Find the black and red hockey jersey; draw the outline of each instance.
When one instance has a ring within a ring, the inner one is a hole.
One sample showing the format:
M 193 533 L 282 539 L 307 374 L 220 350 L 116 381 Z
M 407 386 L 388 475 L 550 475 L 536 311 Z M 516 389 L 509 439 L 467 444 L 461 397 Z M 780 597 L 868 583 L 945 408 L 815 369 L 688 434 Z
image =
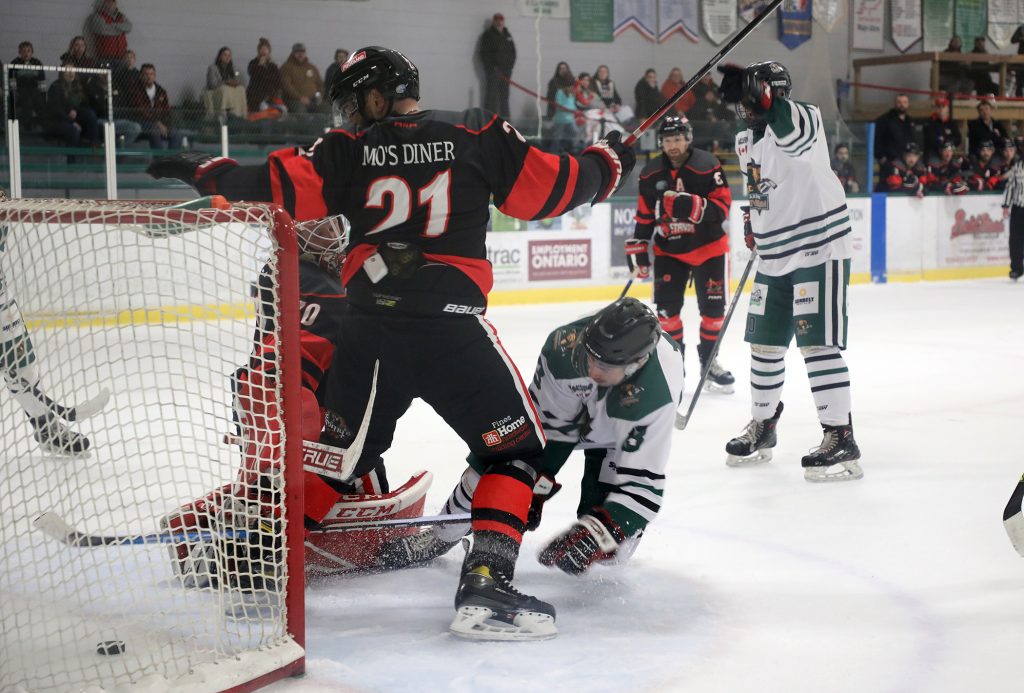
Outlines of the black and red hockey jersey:
M 341 316 L 346 304 L 345 292 L 338 278 L 331 275 L 317 264 L 307 260 L 299 260 L 299 319 L 302 377 L 303 386 L 317 393 L 318 400 L 323 401 L 320 386 L 331 363 L 335 349 L 334 342 L 340 326 Z M 269 378 L 274 377 L 275 351 L 274 331 L 276 318 L 272 276 L 268 265 L 261 273 L 258 283 L 257 326 L 254 342 L 254 351 L 250 359 L 249 369 L 259 371 Z
M 920 160 L 911 168 L 901 159 L 897 159 L 882 166 L 880 170 L 880 178 L 884 185 L 884 190 L 891 192 L 901 192 L 913 195 L 923 195 L 926 187 L 932 183 L 932 176 L 927 166 Z
M 957 195 L 967 193 L 968 187 L 965 179 L 964 162 L 963 157 L 955 155 L 947 162 L 939 162 L 929 167 L 930 177 L 928 186 L 930 190 L 949 195 Z
M 556 156 L 532 147 L 508 122 L 479 108 L 463 112 L 425 111 L 389 117 L 355 134 L 334 129 L 307 148 L 292 148 L 273 152 L 264 166 L 234 168 L 216 179 L 216 192 L 232 199 L 260 199 L 279 203 L 299 221 L 342 213 L 351 223 L 350 245 L 341 277 L 351 303 L 365 308 L 420 313 L 480 313 L 494 281 L 485 245 L 490 199 L 506 214 L 521 219 L 552 218 L 593 199 L 610 173 L 609 166 L 594 155 Z M 374 284 L 362 268 L 379 247 L 388 242 L 406 243 L 401 262 L 413 264 L 409 277 L 394 272 Z
M 995 159 L 990 157 L 987 161 L 983 161 L 977 155 L 973 155 L 968 158 L 965 168 L 965 179 L 970 190 L 987 192 L 997 190 L 999 185 L 1002 172 Z
M 667 156 L 663 154 L 645 167 L 639 177 L 639 191 L 634 238 L 649 241 L 654 235 L 654 255 L 670 255 L 690 264 L 698 265 L 711 258 L 728 252 L 728 238 L 723 228 L 723 222 L 727 219 L 732 199 L 730 190 L 719 160 L 712 153 L 699 149 L 689 149 L 690 155 L 678 169 L 673 168 Z M 666 190 L 689 193 L 703 197 L 706 201 L 702 220 L 695 224 L 685 219 L 675 219 L 664 214 L 660 203 Z

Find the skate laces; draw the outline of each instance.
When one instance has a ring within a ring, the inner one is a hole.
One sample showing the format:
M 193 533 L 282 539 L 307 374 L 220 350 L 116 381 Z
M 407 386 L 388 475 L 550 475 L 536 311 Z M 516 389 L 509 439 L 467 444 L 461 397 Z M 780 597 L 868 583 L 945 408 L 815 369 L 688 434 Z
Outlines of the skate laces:
M 747 425 L 742 433 L 738 437 L 738 439 L 751 444 L 755 443 L 759 437 L 763 429 L 765 422 L 752 419 Z
M 721 375 L 725 373 L 725 369 L 722 367 L 720 365 L 716 358 L 711 360 L 708 370 L 709 374 L 716 377 Z
M 813 448 L 808 451 L 812 453 L 817 452 L 826 453 L 831 451 L 838 445 L 840 438 L 836 428 L 831 428 L 825 429 L 823 439 L 821 443 L 817 448 Z

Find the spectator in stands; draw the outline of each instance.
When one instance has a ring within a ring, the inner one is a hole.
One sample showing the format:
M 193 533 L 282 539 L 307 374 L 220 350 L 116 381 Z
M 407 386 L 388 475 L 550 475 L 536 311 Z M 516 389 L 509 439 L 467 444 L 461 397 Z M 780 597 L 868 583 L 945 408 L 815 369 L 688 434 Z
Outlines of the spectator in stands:
M 245 86 L 245 77 L 234 67 L 231 48 L 224 46 L 219 49 L 214 63 L 208 67 L 206 81 L 207 90 L 204 94 L 204 103 L 208 116 L 218 117 L 219 116 L 244 118 L 247 113 Z
M 280 70 L 271 57 L 272 46 L 267 38 L 261 37 L 258 42 L 257 55 L 248 63 L 247 70 L 249 81 L 246 91 L 247 107 L 251 117 L 255 114 L 266 113 L 268 118 L 277 118 L 285 111 Z
M 593 78 L 589 73 L 581 72 L 577 77 L 574 92 L 577 113 L 576 118 L 576 125 L 582 129 L 583 140 L 588 143 L 596 140 L 595 134 L 604 129 L 602 120 L 606 117 L 603 108 L 603 104 L 598 93 L 593 90 Z
M 61 138 L 66 145 L 77 146 L 85 140 L 97 147 L 100 143 L 98 123 L 96 114 L 90 106 L 85 90 L 72 65 L 67 65 L 48 90 L 47 97 L 48 133 Z
M 838 143 L 834 149 L 832 163 L 832 169 L 843 185 L 844 189 L 847 193 L 856 193 L 860 192 L 859 183 L 856 177 L 856 172 L 850 159 L 850 153 L 849 146 L 845 143 Z
M 700 104 L 706 92 L 713 89 L 717 94 L 718 87 L 714 82 L 712 75 L 708 73 L 694 86 L 693 91 L 697 104 Z
M 1024 138 L 1018 138 L 1016 145 L 1018 154 L 1010 169 L 1006 174 L 1004 195 L 1002 205 L 1003 217 L 1009 219 L 1009 247 L 1010 267 L 1009 278 L 1016 282 L 1024 273 L 1024 159 L 1021 155 L 1024 150 Z
M 45 96 L 46 88 L 44 70 L 17 70 L 13 72 L 13 80 L 16 88 L 15 111 L 22 128 L 26 130 L 32 130 L 43 118 L 45 114 Z M 18 56 L 11 60 L 10 65 L 23 65 L 42 66 L 41 61 L 34 56 L 34 48 L 32 42 L 24 41 L 18 45 Z
M 330 93 L 330 88 L 339 73 L 340 75 L 341 67 L 348 59 L 349 55 L 349 51 L 341 48 L 337 48 L 334 54 L 334 60 L 326 70 L 324 77 L 325 93 Z
M 967 89 L 973 88 L 968 68 L 963 62 L 940 62 L 939 67 L 939 81 L 940 89 L 950 93 L 959 93 Z M 959 36 L 953 35 L 943 52 L 950 53 L 962 53 L 962 42 Z
M 506 119 L 509 114 L 509 83 L 516 60 L 516 50 L 514 41 L 505 23 L 504 14 L 494 13 L 490 26 L 484 31 L 479 40 L 479 56 L 485 72 L 484 107 Z
M 96 58 L 100 61 L 114 63 L 122 60 L 128 48 L 127 41 L 127 35 L 132 29 L 132 24 L 118 8 L 117 0 L 96 0 L 93 13 L 88 20 L 88 27 L 93 36 L 94 40 Z
M 962 38 L 954 34 L 950 39 L 947 46 L 944 51 L 950 53 L 962 53 Z
M 593 89 L 593 79 L 589 73 L 581 72 L 577 77 L 574 93 L 578 110 L 585 111 L 592 108 L 601 108 L 601 103 L 599 100 L 599 96 Z
M 718 90 L 712 83 L 712 87 L 703 89 L 689 113 L 689 118 L 694 121 L 701 122 L 723 122 L 735 120 L 735 111 L 721 102 Z
M 668 77 L 661 87 L 662 103 L 673 95 L 684 85 L 685 81 L 681 68 L 675 67 L 670 72 Z M 673 108 L 675 112 L 685 114 L 692 108 L 696 101 L 695 97 L 692 91 L 691 91 L 676 102 Z
M 299 113 L 314 113 L 324 108 L 324 100 L 323 96 L 324 84 L 318 68 L 308 60 L 305 44 L 296 42 L 292 47 L 291 53 L 280 69 L 282 88 L 285 104 L 290 112 Z
M 978 143 L 977 153 L 968 158 L 965 177 L 967 184 L 971 192 L 989 192 L 995 190 L 1000 182 L 1000 170 L 993 159 L 996 145 L 990 140 L 983 140 Z
M 995 106 L 994 102 L 982 98 L 977 105 L 978 118 L 968 123 L 968 135 L 971 153 L 977 156 L 980 144 L 987 141 L 997 149 L 1002 149 L 1008 131 L 1001 122 L 993 118 L 993 113 Z
M 893 108 L 888 111 L 874 121 L 876 126 L 874 146 L 875 150 L 875 156 L 880 165 L 900 160 L 908 144 L 914 141 L 913 124 L 907 112 L 909 105 L 909 99 L 908 95 L 901 93 L 896 95 Z
M 85 92 L 91 108 L 98 117 L 105 117 L 107 104 L 105 81 L 101 76 L 94 74 L 76 74 L 76 80 Z M 79 35 L 72 38 L 69 44 L 68 49 L 60 58 L 61 66 L 71 66 L 77 69 L 94 69 L 100 66 L 98 62 L 87 53 L 87 46 L 84 36 Z
M 648 68 L 641 79 L 635 84 L 634 93 L 637 117 L 643 120 L 654 114 L 663 102 L 657 80 L 657 74 L 654 68 Z
M 149 140 L 151 149 L 182 149 L 182 135 L 173 127 L 171 108 L 166 90 L 156 82 L 156 70 L 153 64 L 147 63 L 141 66 L 141 89 L 137 91 L 137 111 L 139 122 Z
M 939 97 L 935 102 L 935 109 L 924 126 L 924 136 L 926 163 L 930 164 L 942 158 L 942 150 L 946 142 L 952 143 L 957 150 L 962 146 L 962 137 L 957 124 L 950 116 L 950 107 L 949 100 L 945 97 Z
M 991 66 L 984 63 L 972 63 L 971 75 L 976 93 L 980 95 L 992 94 L 993 95 L 998 94 L 999 90 L 998 84 L 992 79 L 991 72 Z M 974 39 L 974 44 L 971 54 L 988 54 L 987 45 L 985 36 L 979 36 Z
M 594 74 L 590 88 L 594 93 L 598 95 L 603 103 L 604 107 L 610 110 L 614 113 L 618 113 L 622 105 L 622 100 L 613 81 L 610 76 L 610 71 L 607 65 L 599 65 Z
M 563 61 L 558 63 L 554 74 L 548 83 L 546 97 L 547 108 L 546 117 L 551 119 L 557 111 L 556 105 L 557 101 L 556 97 L 559 90 L 563 88 L 567 82 L 573 81 L 572 71 L 567 63 Z
M 123 59 L 113 64 L 111 78 L 113 86 L 112 100 L 114 111 L 114 127 L 119 146 L 133 143 L 139 136 L 143 129 L 137 119 L 138 92 L 141 88 L 141 75 L 139 69 L 135 67 L 136 57 L 134 51 L 129 49 L 125 53 Z
M 1024 23 L 1015 30 L 1010 42 L 1018 44 L 1017 54 L 1024 56 Z M 1024 96 L 1024 69 L 1017 69 L 1015 76 L 1015 85 L 1014 94 L 1018 97 Z
M 891 161 L 880 169 L 885 190 L 892 193 L 902 193 L 915 196 L 919 198 L 925 194 L 925 186 L 931 184 L 931 177 L 928 170 L 921 161 L 921 148 L 914 142 L 908 142 L 905 146 L 901 157 Z
M 579 131 L 577 125 L 577 119 L 580 115 L 575 95 L 575 81 L 570 74 L 555 94 L 555 101 L 558 106 L 552 119 L 552 149 L 554 153 L 571 153 L 576 150 L 579 137 Z
M 957 152 L 952 142 L 947 141 L 942 146 L 940 153 L 940 159 L 934 164 L 929 167 L 930 176 L 928 190 L 948 195 L 962 195 L 969 191 L 965 178 L 965 161 Z

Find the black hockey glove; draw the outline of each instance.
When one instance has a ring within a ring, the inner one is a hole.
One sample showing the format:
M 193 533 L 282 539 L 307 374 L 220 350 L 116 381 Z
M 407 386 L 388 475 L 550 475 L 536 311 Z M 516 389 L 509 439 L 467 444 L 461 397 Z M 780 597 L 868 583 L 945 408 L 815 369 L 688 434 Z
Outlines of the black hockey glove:
M 631 274 L 635 279 L 644 280 L 650 278 L 651 262 L 648 251 L 649 247 L 649 241 L 641 239 L 632 238 L 625 241 L 625 253 L 628 268 Z
M 538 559 L 541 564 L 550 567 L 557 567 L 570 575 L 579 575 L 585 572 L 594 562 L 612 557 L 625 537 L 622 530 L 604 508 L 594 508 L 590 514 L 579 517 L 576 523 L 564 533 L 550 542 L 541 552 Z
M 743 79 L 744 69 L 738 66 L 731 64 L 719 65 L 717 69 L 723 75 L 719 89 L 719 95 L 724 103 L 735 104 L 741 101 L 743 94 Z
M 533 495 L 528 514 L 527 525 L 526 527 L 528 531 L 536 530 L 541 521 L 544 503 L 555 495 L 562 487 L 561 483 L 556 482 L 553 476 L 545 473 L 540 473 L 535 483 L 533 490 Z
M 580 156 L 596 156 L 601 160 L 603 172 L 601 186 L 593 200 L 594 204 L 605 201 L 615 191 L 634 168 L 636 161 L 636 157 L 632 147 L 623 145 L 620 131 L 613 131 L 604 139 L 586 148 Z
M 754 250 L 755 246 L 755 242 L 750 217 L 750 206 L 744 205 L 740 207 L 743 217 L 744 243 L 749 250 Z
M 702 221 L 707 202 L 703 197 L 684 192 L 680 193 L 667 189 L 663 194 L 662 201 L 662 208 L 666 215 L 674 219 L 686 221 L 696 224 Z
M 216 181 L 217 177 L 239 166 L 235 160 L 225 157 L 213 156 L 200 152 L 185 152 L 170 156 L 154 159 L 145 171 L 155 179 L 168 178 L 178 179 L 192 186 L 202 194 L 213 194 L 218 192 Z

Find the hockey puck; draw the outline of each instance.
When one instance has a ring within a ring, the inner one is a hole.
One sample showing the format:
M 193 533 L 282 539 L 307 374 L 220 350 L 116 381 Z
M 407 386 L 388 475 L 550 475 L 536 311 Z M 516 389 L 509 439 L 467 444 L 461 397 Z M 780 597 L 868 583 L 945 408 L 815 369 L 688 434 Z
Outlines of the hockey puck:
M 96 650 L 98 654 L 105 655 L 119 655 L 124 653 L 126 647 L 124 641 L 117 640 L 113 641 L 104 641 L 97 644 Z

